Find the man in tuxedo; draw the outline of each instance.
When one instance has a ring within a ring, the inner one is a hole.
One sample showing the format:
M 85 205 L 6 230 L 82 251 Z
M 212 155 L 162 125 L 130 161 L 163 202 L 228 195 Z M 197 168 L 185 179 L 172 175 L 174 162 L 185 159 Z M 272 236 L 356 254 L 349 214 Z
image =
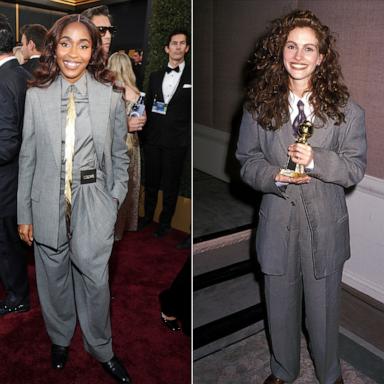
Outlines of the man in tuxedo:
M 44 41 L 47 31 L 46 27 L 42 25 L 38 24 L 27 24 L 22 27 L 21 32 L 22 53 L 25 61 L 27 62 L 22 66 L 31 74 L 36 68 L 38 64 L 43 48 Z
M 0 317 L 15 312 L 24 312 L 29 310 L 29 291 L 26 260 L 17 231 L 17 209 L 16 204 L 18 180 L 18 160 L 21 143 L 24 106 L 27 82 L 29 75 L 19 64 L 12 52 L 15 43 L 13 30 L 5 16 L 0 15 L 0 103 L 1 107 L 0 120 L 0 278 L 6 292 L 6 298 L 0 301 Z
M 145 181 L 145 215 L 140 222 L 141 229 L 152 221 L 157 201 L 158 190 L 163 189 L 163 207 L 159 221 L 159 226 L 154 235 L 158 237 L 164 237 L 170 230 L 172 217 L 175 211 L 182 172 L 187 150 L 190 145 L 191 129 L 191 73 L 190 66 L 185 63 L 185 56 L 189 50 L 188 34 L 184 31 L 176 30 L 170 34 L 165 49 L 169 59 L 167 68 L 151 73 L 146 98 L 147 123 L 144 129 Z

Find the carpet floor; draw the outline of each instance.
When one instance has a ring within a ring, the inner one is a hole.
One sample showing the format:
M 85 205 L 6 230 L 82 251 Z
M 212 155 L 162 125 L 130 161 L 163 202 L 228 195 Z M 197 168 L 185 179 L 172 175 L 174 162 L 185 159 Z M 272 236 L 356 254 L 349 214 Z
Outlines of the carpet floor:
M 270 366 L 269 362 L 270 356 L 268 345 L 264 330 L 258 333 L 199 360 L 194 362 L 194 384 L 231 384 L 235 383 L 248 384 L 261 384 L 270 373 Z M 318 380 L 316 378 L 312 361 L 309 355 L 304 337 L 302 337 L 301 344 L 301 364 L 300 374 L 294 384 L 317 384 Z M 345 384 L 379 384 L 374 381 L 355 369 L 349 364 L 342 360 L 341 363 L 342 372 Z
M 120 242 L 115 244 L 110 264 L 111 300 L 112 325 L 114 352 L 125 364 L 135 384 L 187 384 L 191 382 L 190 363 L 190 339 L 181 332 L 173 333 L 161 324 L 158 294 L 169 286 L 184 263 L 190 251 L 177 249 L 176 245 L 184 239 L 185 233 L 172 230 L 170 234 L 160 240 L 152 236 L 156 226 L 152 225 L 139 232 L 128 232 Z M 83 349 L 81 333 L 78 325 L 71 344 L 69 359 L 64 371 L 55 371 L 50 366 L 50 341 L 45 330 L 36 290 L 34 261 L 30 254 L 28 267 L 31 289 L 31 311 L 24 313 L 8 315 L 0 319 L 0 384 L 102 384 L 114 383 L 95 360 Z M 0 290 L 0 297 L 5 293 Z

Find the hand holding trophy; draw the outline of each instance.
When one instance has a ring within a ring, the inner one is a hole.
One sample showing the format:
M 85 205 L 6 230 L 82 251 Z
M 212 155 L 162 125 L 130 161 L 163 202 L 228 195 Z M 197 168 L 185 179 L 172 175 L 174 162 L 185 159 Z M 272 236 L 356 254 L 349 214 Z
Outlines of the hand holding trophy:
M 299 178 L 305 176 L 304 165 L 302 164 L 296 164 L 290 157 L 286 168 L 281 170 L 279 174 L 293 178 Z M 298 137 L 295 143 L 303 144 L 307 144 L 308 139 L 312 136 L 313 132 L 313 127 L 312 123 L 308 121 L 304 121 L 303 123 L 299 125 L 298 132 Z

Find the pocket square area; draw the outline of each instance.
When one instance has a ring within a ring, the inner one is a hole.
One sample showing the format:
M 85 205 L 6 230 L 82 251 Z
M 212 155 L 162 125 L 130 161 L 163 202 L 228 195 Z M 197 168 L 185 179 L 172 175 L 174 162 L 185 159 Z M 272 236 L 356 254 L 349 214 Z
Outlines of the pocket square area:
M 183 88 L 192 88 L 192 85 L 190 84 L 185 84 L 184 83 Z

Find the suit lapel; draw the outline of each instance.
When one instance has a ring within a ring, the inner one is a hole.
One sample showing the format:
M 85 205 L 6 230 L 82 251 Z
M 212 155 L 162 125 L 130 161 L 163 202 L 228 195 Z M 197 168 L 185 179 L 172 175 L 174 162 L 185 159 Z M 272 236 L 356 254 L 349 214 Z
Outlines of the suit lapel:
M 189 73 L 189 67 L 186 65 L 181 76 L 175 92 L 174 93 L 172 98 L 170 101 L 171 103 L 173 99 L 177 98 L 184 84 L 189 80 L 186 79 L 190 78 Z
M 165 70 L 160 72 L 158 78 L 157 76 L 156 89 L 156 94 L 157 96 L 161 96 L 161 101 L 164 101 L 163 87 L 162 86 L 163 81 L 165 74 Z
M 328 119 L 324 125 L 319 118 L 315 117 L 314 124 L 314 131 L 312 137 L 308 139 L 308 143 L 313 147 L 322 147 L 326 139 L 329 138 L 330 130 L 332 128 L 333 124 L 332 120 Z M 290 120 L 284 124 L 277 132 L 280 142 L 284 150 L 287 151 L 289 145 L 295 142 L 295 138 L 293 134 L 292 126 Z
M 112 87 L 108 87 L 92 78 L 92 77 L 88 72 L 86 73 L 87 79 L 87 84 L 91 125 L 93 140 L 95 149 L 99 163 L 100 165 L 102 162 L 105 139 L 109 123 L 110 105 L 111 101 Z
M 55 161 L 58 168 L 61 168 L 61 150 L 62 130 L 66 127 L 62 127 L 61 108 L 61 85 L 60 78 L 57 78 L 49 87 L 46 92 L 41 92 L 41 104 L 44 108 L 45 116 L 49 123 L 47 129 L 52 145 L 53 152 Z
M 314 124 L 314 132 L 312 136 L 308 141 L 309 144 L 313 147 L 323 147 L 324 145 L 325 140 L 330 137 L 330 131 L 333 125 L 333 120 L 327 119 L 325 124 L 323 123 L 322 122 L 319 118 L 315 117 Z
M 287 122 L 279 129 L 276 132 L 285 155 L 286 157 L 288 150 L 288 146 L 295 142 L 295 138 L 293 134 L 293 131 L 292 126 L 290 120 Z

